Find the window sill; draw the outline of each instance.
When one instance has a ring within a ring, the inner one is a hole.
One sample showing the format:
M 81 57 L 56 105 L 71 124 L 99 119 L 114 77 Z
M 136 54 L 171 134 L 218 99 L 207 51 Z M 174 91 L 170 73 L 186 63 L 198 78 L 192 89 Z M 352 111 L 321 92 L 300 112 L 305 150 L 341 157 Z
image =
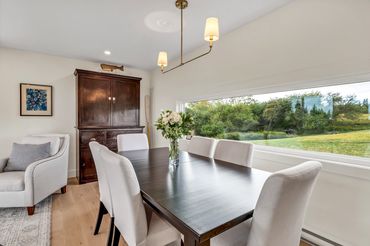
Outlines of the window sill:
M 262 155 L 258 155 L 258 158 L 265 160 L 282 164 L 288 166 L 293 166 L 303 161 L 312 160 L 318 161 L 323 163 L 323 171 L 359 178 L 370 180 L 370 159 L 368 158 L 358 157 L 343 155 L 328 153 L 324 153 L 292 149 L 275 147 L 259 145 L 255 145 L 255 151 Z
M 254 144 L 254 149 L 256 152 L 253 157 L 271 163 L 277 163 L 287 167 L 291 167 L 306 161 L 313 160 L 321 162 L 323 165 L 323 172 L 328 172 L 368 180 L 370 180 L 370 158 L 366 158 L 344 155 L 309 151 L 276 147 Z M 182 139 L 180 141 L 181 145 L 185 146 L 183 150 L 186 150 L 186 146 L 189 144 L 190 140 Z

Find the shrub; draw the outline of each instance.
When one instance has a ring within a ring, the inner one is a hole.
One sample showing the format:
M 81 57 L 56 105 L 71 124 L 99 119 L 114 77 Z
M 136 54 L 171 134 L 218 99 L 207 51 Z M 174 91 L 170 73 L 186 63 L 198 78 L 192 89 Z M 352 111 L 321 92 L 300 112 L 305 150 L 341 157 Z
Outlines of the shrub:
M 225 133 L 223 136 L 224 139 L 237 140 L 241 140 L 240 138 L 240 134 L 237 132 L 231 132 L 229 133 Z
M 290 134 L 284 133 L 286 132 L 274 131 L 268 131 L 270 132 L 265 131 L 261 131 L 259 132 L 254 132 L 240 133 L 240 140 L 256 140 L 273 139 L 277 139 L 294 137 L 297 135 Z

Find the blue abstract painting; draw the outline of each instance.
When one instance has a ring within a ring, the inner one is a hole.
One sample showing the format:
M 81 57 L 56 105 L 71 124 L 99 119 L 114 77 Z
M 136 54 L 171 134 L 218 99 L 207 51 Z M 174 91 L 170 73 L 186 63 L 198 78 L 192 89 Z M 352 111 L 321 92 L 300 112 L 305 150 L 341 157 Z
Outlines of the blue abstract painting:
M 28 88 L 26 90 L 26 107 L 27 111 L 47 111 L 48 107 L 47 102 L 47 90 Z

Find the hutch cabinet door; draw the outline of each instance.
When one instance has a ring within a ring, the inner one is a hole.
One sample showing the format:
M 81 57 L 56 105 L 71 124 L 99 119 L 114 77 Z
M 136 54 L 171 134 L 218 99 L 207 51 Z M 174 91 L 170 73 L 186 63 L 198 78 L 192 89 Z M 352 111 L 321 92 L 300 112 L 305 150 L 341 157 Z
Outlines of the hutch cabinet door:
M 133 126 L 139 126 L 140 98 L 140 85 L 137 81 L 123 80 L 113 80 L 111 82 L 112 98 L 112 127 Z
M 92 155 L 92 154 L 89 148 L 81 148 L 80 151 L 80 179 L 79 177 L 80 183 L 84 183 L 94 181 L 98 180 L 97 179 L 97 175 L 94 162 Z
M 78 84 L 79 88 L 78 89 L 78 124 L 80 128 L 89 127 L 110 127 L 111 123 L 111 119 L 110 115 L 111 109 L 110 81 L 109 79 L 100 78 L 99 76 L 80 76 Z

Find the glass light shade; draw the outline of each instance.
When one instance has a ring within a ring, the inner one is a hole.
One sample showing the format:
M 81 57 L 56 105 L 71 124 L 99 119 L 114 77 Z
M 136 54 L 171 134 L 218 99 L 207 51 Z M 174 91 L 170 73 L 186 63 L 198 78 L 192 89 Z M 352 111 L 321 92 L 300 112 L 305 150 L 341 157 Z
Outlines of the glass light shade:
M 212 41 L 217 41 L 219 38 L 219 29 L 218 18 L 212 17 L 208 18 L 207 17 L 206 24 L 204 35 L 204 39 L 209 42 Z
M 158 66 L 162 67 L 166 67 L 168 64 L 167 56 L 167 52 L 159 52 L 158 59 L 158 63 L 157 61 Z

